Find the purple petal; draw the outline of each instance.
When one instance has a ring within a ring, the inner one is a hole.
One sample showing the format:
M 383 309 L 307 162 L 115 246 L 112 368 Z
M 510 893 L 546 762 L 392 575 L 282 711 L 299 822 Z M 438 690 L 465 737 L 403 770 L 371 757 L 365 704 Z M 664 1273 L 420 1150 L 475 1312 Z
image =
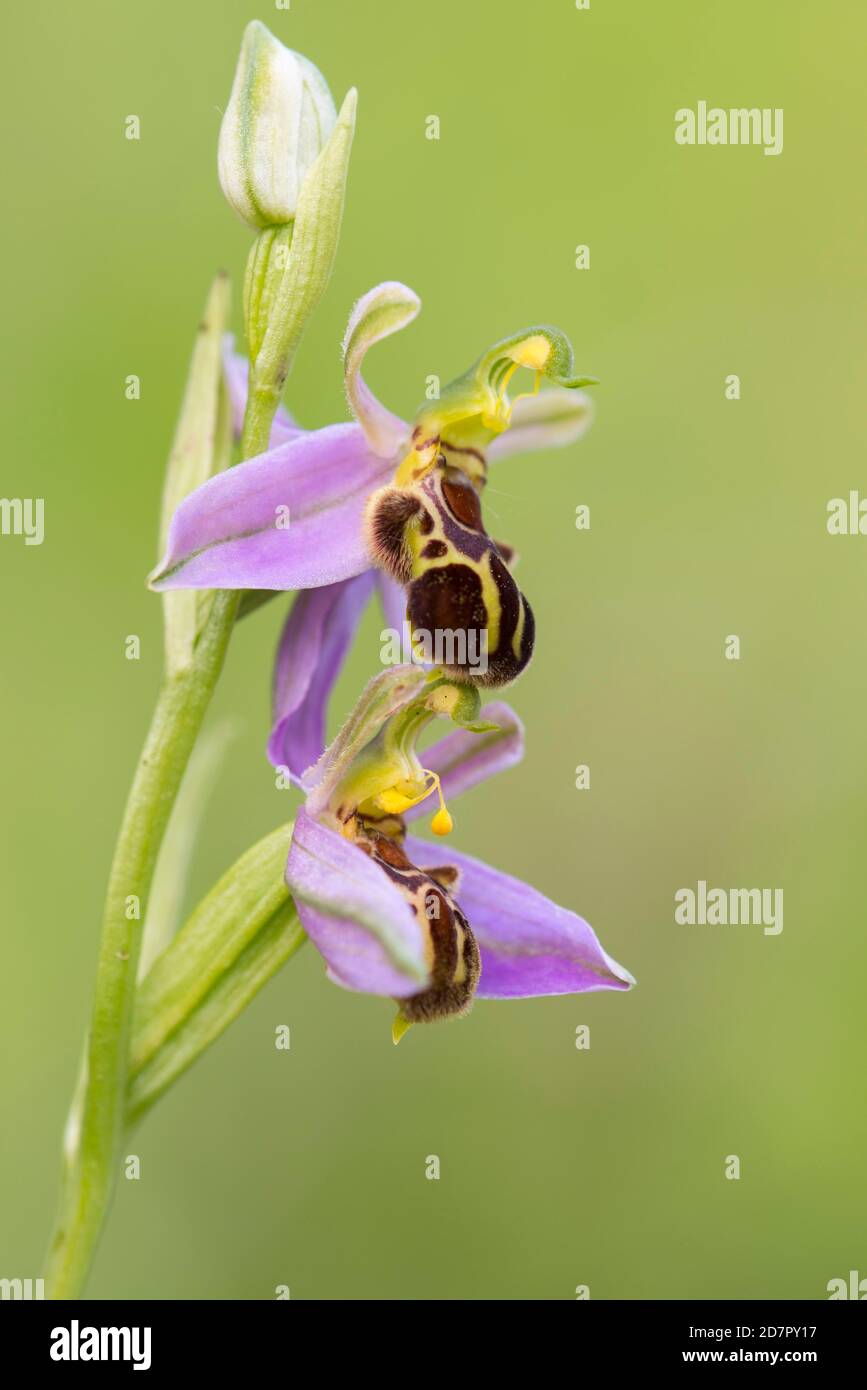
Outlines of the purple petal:
M 494 731 L 475 733 L 465 730 L 452 732 L 425 752 L 423 759 L 426 769 L 440 776 L 443 795 L 447 801 L 521 760 L 524 752 L 524 728 L 519 718 L 507 703 L 498 701 L 485 705 L 480 712 L 480 721 L 496 723 L 499 727 Z M 431 812 L 430 802 L 421 802 L 403 814 L 408 822 Z
M 407 599 L 405 589 L 383 571 L 377 570 L 377 584 L 384 620 L 385 627 L 401 635 L 407 612 Z
M 477 937 L 482 959 L 482 975 L 477 993 L 479 998 L 514 998 L 575 993 L 603 989 L 626 989 L 636 982 L 628 972 L 604 952 L 592 929 L 582 918 L 556 904 L 525 883 L 440 844 L 435 845 L 408 836 L 405 852 L 421 868 L 448 863 L 458 867 L 460 875 L 456 898 Z
M 369 348 L 409 324 L 420 311 L 420 301 L 413 291 L 398 281 L 381 283 L 357 301 L 351 313 L 343 343 L 345 387 L 350 408 L 367 436 L 371 448 L 380 455 L 393 459 L 406 449 L 410 429 L 405 422 L 382 405 L 364 381 L 360 367 Z
M 153 588 L 215 588 L 304 589 L 335 583 L 358 575 L 370 566 L 362 520 L 369 495 L 388 480 L 393 466 L 368 450 L 363 432 L 354 424 L 341 424 L 298 435 L 281 446 L 215 476 L 186 498 L 176 512 L 169 530 L 167 553 L 151 581 Z
M 223 340 L 223 368 L 232 414 L 234 438 L 239 441 L 242 433 L 248 388 L 249 363 L 247 358 L 234 351 L 234 336 L 228 333 Z M 270 448 L 274 447 L 303 432 L 282 404 L 278 408 L 273 421 L 270 438 Z
M 345 988 L 395 997 L 407 997 L 419 992 L 429 981 L 422 932 L 408 903 L 371 858 L 335 831 L 312 819 L 302 808 L 296 820 L 286 873 L 287 884 L 294 895 L 302 924 L 327 963 L 329 977 Z
M 274 671 L 273 698 L 273 726 L 268 745 L 268 757 L 275 766 L 287 768 L 296 781 L 324 752 L 327 700 L 342 666 L 361 613 L 374 588 L 374 571 L 369 570 L 355 578 L 340 583 L 303 591 L 295 599 L 281 635 Z

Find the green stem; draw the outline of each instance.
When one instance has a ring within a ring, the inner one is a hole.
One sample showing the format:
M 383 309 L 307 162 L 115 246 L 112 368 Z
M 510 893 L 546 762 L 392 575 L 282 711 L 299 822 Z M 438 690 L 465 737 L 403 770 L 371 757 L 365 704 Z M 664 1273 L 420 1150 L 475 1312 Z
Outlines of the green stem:
M 128 1082 L 130 1034 L 144 913 L 158 852 L 181 781 L 220 673 L 241 600 L 239 591 L 216 591 L 196 645 L 192 664 L 165 678 L 127 802 L 109 878 L 90 1029 L 82 1069 L 65 1134 L 59 1211 L 48 1256 L 45 1278 L 48 1298 L 59 1299 L 78 1297 L 86 1278 L 113 1194 L 123 1136 Z M 272 392 L 258 390 L 254 381 L 248 400 L 241 447 L 242 457 L 249 458 L 267 449 L 276 402 Z
M 250 459 L 268 449 L 272 423 L 281 398 L 280 389 L 261 385 L 257 382 L 255 368 L 251 368 L 250 391 L 247 402 L 241 444 L 241 455 L 243 459 Z
M 93 1256 L 114 1187 L 124 1123 L 130 1034 L 143 914 L 161 840 L 187 763 L 219 675 L 233 627 L 240 595 L 236 592 L 218 592 L 197 645 L 195 666 L 164 681 L 128 799 L 109 877 L 89 1036 L 85 1055 L 84 1074 L 66 1133 L 60 1210 L 46 1270 L 46 1289 L 50 1299 L 77 1297 Z

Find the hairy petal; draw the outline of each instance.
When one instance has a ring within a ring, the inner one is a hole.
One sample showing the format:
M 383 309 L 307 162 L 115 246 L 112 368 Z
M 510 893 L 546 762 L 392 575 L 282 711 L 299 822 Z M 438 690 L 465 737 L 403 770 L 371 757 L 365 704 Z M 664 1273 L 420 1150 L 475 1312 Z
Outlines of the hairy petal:
M 268 745 L 268 757 L 275 766 L 288 768 L 293 780 L 300 781 L 301 774 L 318 760 L 324 751 L 327 704 L 331 690 L 340 671 L 361 614 L 374 589 L 374 572 L 369 570 L 353 579 L 300 592 L 295 599 L 280 638 L 274 672 L 273 691 L 273 726 Z
M 363 517 L 367 499 L 389 477 L 390 465 L 368 450 L 363 432 L 356 425 L 344 424 L 299 434 L 280 446 L 217 475 L 185 499 L 176 512 L 169 531 L 167 554 L 151 580 L 152 588 L 303 589 L 334 583 L 361 574 L 370 564 L 364 536 Z
M 467 730 L 456 730 L 425 751 L 423 759 L 426 769 L 439 775 L 444 796 L 448 800 L 521 761 L 524 753 L 524 726 L 514 710 L 506 702 L 496 701 L 483 706 L 479 714 L 479 722 L 495 724 L 497 728 L 478 733 Z M 406 821 L 410 821 L 429 813 L 431 807 L 423 801 L 403 814 Z
M 459 886 L 456 897 L 471 926 L 481 950 L 482 972 L 477 994 L 481 998 L 514 998 L 575 993 L 603 989 L 627 989 L 636 982 L 628 971 L 605 953 L 591 927 L 581 917 L 558 905 L 527 884 L 466 855 L 409 836 L 405 852 L 422 868 L 447 862 L 459 869 Z
M 345 988 L 396 997 L 408 997 L 422 990 L 429 981 L 421 930 L 408 903 L 371 858 L 337 832 L 313 819 L 303 809 L 297 817 L 286 870 L 286 881 L 295 898 L 302 924 L 326 961 L 330 978 Z
M 384 282 L 367 293 L 355 305 L 349 319 L 343 345 L 345 387 L 350 408 L 366 434 L 371 449 L 383 457 L 394 458 L 408 439 L 410 430 L 407 424 L 381 404 L 366 384 L 361 374 L 361 365 L 369 347 L 398 331 L 414 320 L 420 309 L 420 301 L 413 291 L 399 282 Z

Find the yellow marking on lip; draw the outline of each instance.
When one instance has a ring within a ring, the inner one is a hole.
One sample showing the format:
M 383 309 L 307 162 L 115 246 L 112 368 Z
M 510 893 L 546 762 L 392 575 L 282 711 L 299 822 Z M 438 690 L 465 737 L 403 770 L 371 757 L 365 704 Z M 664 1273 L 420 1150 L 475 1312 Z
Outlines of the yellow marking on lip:
M 394 476 L 394 485 L 400 488 L 408 486 L 412 483 L 417 481 L 431 470 L 435 465 L 439 456 L 439 435 L 434 435 L 422 444 L 421 448 L 413 447 L 398 466 Z
M 465 982 L 466 976 L 466 962 L 464 956 L 465 937 L 466 935 L 463 926 L 455 919 L 457 954 L 457 962 L 452 983 L 457 986 Z
M 425 508 L 426 514 L 433 524 L 431 530 L 423 533 L 421 529 L 421 521 L 418 517 L 407 529 L 406 538 L 412 557 L 412 579 L 418 578 L 429 569 L 443 567 L 453 562 L 455 558 L 455 547 L 447 540 L 441 515 L 438 508 Z M 446 547 L 446 555 L 434 557 L 423 557 L 423 551 L 432 540 L 440 540 Z
M 482 600 L 486 615 L 488 654 L 496 653 L 499 645 L 500 629 L 500 592 L 491 571 L 491 557 L 493 553 L 493 546 L 486 551 L 481 564 L 471 564 L 478 574 L 482 587 Z
M 521 646 L 526 620 L 526 605 L 522 600 L 520 603 L 520 612 L 514 635 L 512 641 L 512 650 L 517 660 L 520 660 L 521 652 Z

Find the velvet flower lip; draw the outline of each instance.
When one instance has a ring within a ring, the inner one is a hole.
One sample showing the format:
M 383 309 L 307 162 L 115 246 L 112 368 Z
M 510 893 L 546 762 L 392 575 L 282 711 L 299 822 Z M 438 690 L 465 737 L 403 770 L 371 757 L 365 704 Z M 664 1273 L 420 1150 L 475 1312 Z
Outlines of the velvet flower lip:
M 634 978 L 603 950 L 588 923 L 516 878 L 468 856 L 407 834 L 406 823 L 422 814 L 431 796 L 439 802 L 430 827 L 441 837 L 453 828 L 446 801 L 515 764 L 523 755 L 523 727 L 504 701 L 481 707 L 477 689 L 411 664 L 387 669 L 370 682 L 342 730 L 303 781 L 308 797 L 296 821 L 285 875 L 305 929 L 324 958 L 330 979 L 345 988 L 391 997 L 399 1004 L 392 1032 L 396 1043 L 411 1024 L 466 1014 L 474 999 L 519 998 L 631 987 Z M 415 748 L 419 734 L 439 715 L 459 726 L 420 756 Z

